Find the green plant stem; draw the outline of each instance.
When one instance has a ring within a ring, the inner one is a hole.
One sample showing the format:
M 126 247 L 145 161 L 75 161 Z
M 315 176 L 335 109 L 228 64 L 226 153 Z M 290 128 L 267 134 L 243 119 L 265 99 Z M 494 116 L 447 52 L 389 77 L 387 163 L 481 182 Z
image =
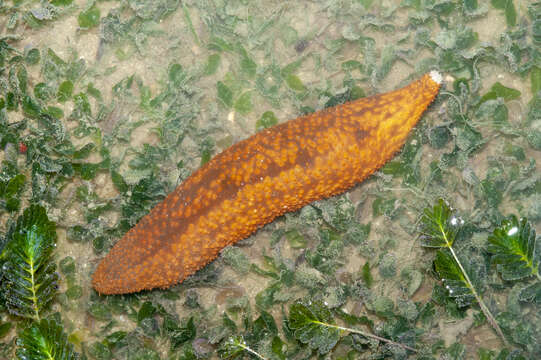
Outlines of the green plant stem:
M 35 320 L 38 321 L 40 320 L 39 312 L 38 309 L 36 292 L 35 281 L 34 274 L 35 276 L 34 262 L 32 258 L 30 258 L 30 264 L 29 262 L 30 268 L 31 283 L 32 299 L 33 307 L 35 315 Z
M 503 341 L 504 345 L 509 346 L 501 329 L 492 315 L 490 311 L 483 301 L 479 294 L 477 292 L 467 273 L 458 258 L 452 246 L 452 244 L 449 240 L 446 232 L 441 223 L 440 222 L 439 227 L 447 246 L 451 253 L 455 261 L 461 270 L 468 285 L 479 305 L 482 311 L 486 317 L 493 328 Z
M 358 334 L 366 337 L 375 339 L 379 341 L 389 343 L 414 352 L 418 352 L 418 350 L 416 349 L 403 344 L 399 343 L 393 341 L 370 333 L 366 333 L 362 331 L 355 329 L 347 328 L 335 325 L 325 323 L 317 321 L 314 321 L 314 323 L 325 326 L 349 332 Z
M 450 249 L 452 249 L 452 244 L 449 240 L 447 236 L 447 234 L 441 223 L 438 224 L 441 233 L 442 233 L 447 246 Z M 453 256 L 455 256 L 454 252 L 452 252 L 453 254 Z M 462 267 L 460 264 L 460 268 L 462 269 Z M 455 258 L 456 260 L 456 257 Z
M 268 360 L 267 359 L 255 351 L 253 350 L 249 347 L 242 343 L 238 342 L 239 343 L 235 343 L 244 350 L 254 355 L 260 359 L 264 360 Z
M 463 267 L 451 245 L 449 249 L 454 259 L 462 272 L 467 283 L 474 296 L 479 304 L 482 311 L 498 335 L 502 340 L 505 346 L 509 346 L 508 345 L 507 341 L 501 329 L 488 308 L 485 304 L 481 297 L 477 292 L 467 273 Z

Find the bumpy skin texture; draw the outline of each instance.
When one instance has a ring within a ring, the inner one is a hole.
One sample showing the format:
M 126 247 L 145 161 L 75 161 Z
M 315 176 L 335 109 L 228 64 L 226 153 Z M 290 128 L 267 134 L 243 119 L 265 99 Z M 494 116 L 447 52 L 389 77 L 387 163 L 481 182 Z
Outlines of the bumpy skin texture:
M 364 179 L 378 169 L 402 147 L 410 131 L 438 93 L 441 77 L 427 74 L 399 90 L 361 99 L 295 119 L 260 132 L 226 149 L 190 176 L 120 239 L 98 266 L 93 277 L 92 286 L 101 294 L 121 294 L 156 288 L 165 288 L 178 283 L 217 257 L 221 249 L 246 237 L 265 224 L 287 212 L 294 211 L 311 202 L 343 192 Z

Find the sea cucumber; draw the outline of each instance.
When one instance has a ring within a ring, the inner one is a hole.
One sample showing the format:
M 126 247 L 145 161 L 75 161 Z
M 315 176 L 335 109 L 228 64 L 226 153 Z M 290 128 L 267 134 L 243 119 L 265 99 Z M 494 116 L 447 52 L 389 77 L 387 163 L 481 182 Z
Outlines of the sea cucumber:
M 92 284 L 97 292 L 103 294 L 122 294 L 157 288 L 165 288 L 178 283 L 217 257 L 221 249 L 244 238 L 282 214 L 296 210 L 313 201 L 341 193 L 363 180 L 382 166 L 402 147 L 409 133 L 438 93 L 442 80 L 440 72 L 432 71 L 399 90 L 364 98 L 297 118 L 262 131 L 227 148 L 191 175 L 122 237 L 99 264 L 93 276 Z

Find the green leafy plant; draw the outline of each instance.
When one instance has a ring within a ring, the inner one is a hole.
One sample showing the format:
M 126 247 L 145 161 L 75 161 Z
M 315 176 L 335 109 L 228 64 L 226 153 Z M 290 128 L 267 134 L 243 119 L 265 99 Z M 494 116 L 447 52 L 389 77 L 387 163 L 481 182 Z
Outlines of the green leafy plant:
M 519 219 L 512 214 L 509 218 L 504 220 L 499 227 L 495 229 L 492 235 L 487 238 L 489 242 L 488 251 L 494 254 L 492 258 L 493 263 L 497 264 L 497 268 L 503 279 L 509 281 L 522 279 L 527 277 L 534 276 L 541 281 L 541 276 L 539 272 L 539 265 L 541 261 L 539 253 L 536 253 L 536 234 L 535 230 L 525 218 Z
M 38 205 L 30 205 L 18 219 L 14 228 L 8 235 L 8 241 L 1 257 L 5 262 L 3 266 L 2 283 L 1 290 L 5 299 L 8 311 L 15 315 L 40 321 L 42 312 L 49 304 L 56 294 L 58 275 L 55 271 L 56 267 L 55 263 L 51 261 L 52 253 L 55 245 L 56 235 L 54 222 L 49 221 L 45 209 Z
M 423 233 L 423 241 L 422 245 L 426 247 L 438 248 L 434 265 L 437 273 L 448 291 L 450 296 L 456 300 L 458 306 L 462 307 L 470 305 L 475 298 L 483 313 L 500 338 L 507 344 L 503 332 L 483 300 L 471 277 L 475 271 L 467 271 L 453 246 L 457 236 L 464 222 L 461 218 L 455 215 L 450 207 L 443 199 L 439 199 L 436 204 L 432 208 L 428 207 L 424 209 L 424 214 L 421 220 L 424 226 Z
M 38 360 L 43 359 L 66 360 L 78 358 L 78 354 L 73 351 L 73 346 L 68 341 L 59 319 L 43 319 L 43 313 L 56 295 L 58 275 L 55 271 L 56 265 L 52 260 L 52 253 L 56 244 L 56 224 L 48 219 L 45 208 L 39 205 L 34 204 L 26 208 L 8 233 L 6 246 L 0 257 L 3 264 L 3 272 L 0 281 L 0 294 L 4 301 L 7 309 L 11 314 L 30 319 L 30 323 L 20 331 L 16 342 L 17 346 L 16 354 L 18 359 L 27 360 Z
M 511 27 L 516 25 L 517 19 L 517 12 L 512 0 L 491 0 L 491 3 L 494 8 L 504 11 L 507 24 L 507 25 Z
M 238 335 L 239 336 L 233 336 L 223 343 L 221 347 L 218 352 L 221 358 L 226 359 L 235 359 L 239 358 L 246 352 L 251 354 L 260 359 L 266 360 L 266 358 L 249 347 L 242 336 Z
M 18 174 L 14 176 L 4 180 L 0 173 L 0 208 L 5 208 L 6 210 L 11 212 L 19 210 L 20 200 L 20 195 L 24 186 L 25 180 L 25 176 L 22 174 Z
M 73 345 L 69 343 L 66 335 L 63 331 L 62 325 L 57 323 L 54 319 L 43 319 L 38 322 L 34 322 L 20 333 L 17 342 L 17 346 L 16 355 L 18 359 L 23 360 L 70 360 L 79 358 L 78 354 L 73 350 Z
M 540 269 L 541 257 L 538 251 L 537 236 L 534 228 L 526 218 L 517 219 L 513 214 L 502 221 L 499 227 L 494 230 L 492 235 L 488 237 L 489 245 L 487 249 L 492 255 L 492 263 L 496 264 L 497 269 L 501 276 L 506 281 L 522 281 L 534 279 L 534 282 L 530 281 L 528 285 L 521 289 L 519 295 L 520 301 L 531 302 L 541 305 L 541 278 Z
M 344 332 L 354 333 L 369 338 L 397 346 L 410 351 L 417 352 L 417 350 L 409 346 L 366 332 L 357 329 L 353 329 L 340 326 L 334 324 L 332 312 L 321 301 L 314 301 L 308 302 L 296 301 L 290 308 L 288 320 L 289 327 L 294 331 L 295 338 L 321 354 L 326 354 L 336 345 Z

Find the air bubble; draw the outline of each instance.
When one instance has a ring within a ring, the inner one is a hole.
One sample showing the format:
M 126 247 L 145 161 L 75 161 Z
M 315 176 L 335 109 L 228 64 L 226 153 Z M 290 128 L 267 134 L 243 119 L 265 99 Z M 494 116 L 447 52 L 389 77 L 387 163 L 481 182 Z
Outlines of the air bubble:
M 460 226 L 464 224 L 464 220 L 461 218 L 454 215 L 453 215 L 450 220 L 450 224 L 454 226 Z

